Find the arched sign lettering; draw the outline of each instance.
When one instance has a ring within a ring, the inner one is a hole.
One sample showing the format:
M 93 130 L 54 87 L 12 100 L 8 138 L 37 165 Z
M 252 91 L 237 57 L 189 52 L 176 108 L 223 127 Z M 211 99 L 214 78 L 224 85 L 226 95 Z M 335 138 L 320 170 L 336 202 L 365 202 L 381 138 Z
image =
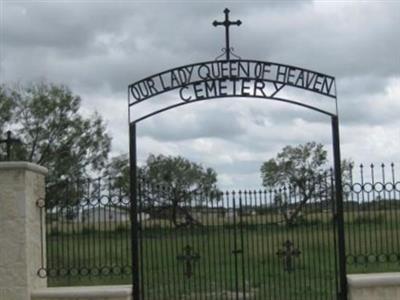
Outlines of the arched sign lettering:
M 318 94 L 336 100 L 336 84 L 333 76 L 310 70 L 289 65 L 253 60 L 241 60 L 234 60 L 210 61 L 187 65 L 171 69 L 148 77 L 129 85 L 129 104 L 131 108 L 156 96 L 173 91 L 177 92 L 177 101 L 173 103 L 168 103 L 163 107 L 138 117 L 136 121 L 142 120 L 150 116 L 177 106 L 193 102 L 209 99 L 229 97 L 235 98 L 239 97 L 262 98 L 288 102 L 310 108 L 331 115 L 333 112 L 328 112 L 314 105 L 310 105 L 298 100 L 280 96 L 285 88 L 295 88 Z

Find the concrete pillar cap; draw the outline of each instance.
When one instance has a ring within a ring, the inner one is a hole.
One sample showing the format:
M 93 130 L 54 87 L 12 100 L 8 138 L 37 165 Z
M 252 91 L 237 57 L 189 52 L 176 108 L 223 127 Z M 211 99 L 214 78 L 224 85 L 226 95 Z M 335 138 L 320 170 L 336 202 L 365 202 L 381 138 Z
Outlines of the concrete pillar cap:
M 20 161 L 7 161 L 3 162 L 0 162 L 0 170 L 27 170 L 44 175 L 45 177 L 48 173 L 48 172 L 47 168 L 38 165 L 30 162 Z

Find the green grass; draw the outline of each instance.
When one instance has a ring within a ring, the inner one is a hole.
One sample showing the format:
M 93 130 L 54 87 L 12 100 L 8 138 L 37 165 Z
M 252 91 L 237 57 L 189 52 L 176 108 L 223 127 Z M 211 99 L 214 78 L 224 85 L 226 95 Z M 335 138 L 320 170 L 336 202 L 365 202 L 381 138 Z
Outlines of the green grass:
M 245 292 L 249 299 L 298 299 L 300 294 L 303 299 L 335 299 L 336 271 L 334 229 L 328 214 L 310 214 L 304 217 L 303 224 L 293 227 L 270 225 L 271 221 L 276 220 L 277 215 L 269 214 L 243 218 L 241 226 L 233 226 L 232 221 L 214 220 L 203 220 L 204 226 L 200 227 L 181 229 L 172 228 L 167 221 L 147 221 L 142 232 L 143 284 L 147 299 L 230 299 L 237 286 L 241 292 Z M 76 225 L 65 225 L 61 228 L 53 228 L 53 233 L 49 230 L 48 243 L 48 265 L 58 269 L 69 266 L 94 268 L 130 266 L 130 248 L 129 231 L 126 226 L 108 228 L 100 225 L 96 228 L 80 228 Z M 349 253 L 354 254 L 355 260 L 347 265 L 349 273 L 400 271 L 400 267 L 397 261 L 387 262 L 377 255 L 383 253 L 392 254 L 399 253 L 397 213 L 393 215 L 393 219 L 383 218 L 378 211 L 375 215 L 366 215 L 361 217 L 346 216 L 346 241 Z M 109 284 L 122 284 L 131 282 L 131 275 L 114 275 L 110 274 L 106 276 L 94 275 L 81 276 L 77 275 L 58 276 L 49 278 L 50 286 Z M 294 272 L 284 271 L 282 259 L 276 253 L 289 238 L 302 253 L 294 260 Z M 192 278 L 185 278 L 185 264 L 176 258 L 184 252 L 185 245 L 190 245 L 200 257 L 195 264 Z M 236 249 L 240 249 L 244 252 L 236 255 L 231 252 Z M 206 226 L 211 223 L 217 226 Z

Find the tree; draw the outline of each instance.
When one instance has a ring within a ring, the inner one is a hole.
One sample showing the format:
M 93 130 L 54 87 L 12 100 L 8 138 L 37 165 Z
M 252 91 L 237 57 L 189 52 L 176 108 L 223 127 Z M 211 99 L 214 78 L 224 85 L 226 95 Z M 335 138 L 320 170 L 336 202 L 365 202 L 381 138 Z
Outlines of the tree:
M 156 155 L 150 154 L 143 167 L 138 168 L 138 177 L 141 202 L 141 209 L 151 213 L 165 216 L 177 227 L 182 227 L 196 225 L 201 225 L 200 221 L 195 219 L 189 210 L 195 201 L 197 205 L 217 199 L 219 192 L 217 188 L 217 173 L 211 168 L 205 168 L 201 165 L 180 156 L 172 156 Z M 127 156 L 121 156 L 111 161 L 107 175 L 114 178 L 114 188 L 125 190 L 128 194 L 129 184 L 129 165 Z
M 112 188 L 120 190 L 122 194 L 127 195 L 130 193 L 130 172 L 129 159 L 128 154 L 125 154 L 112 158 L 105 169 L 104 177 L 108 177 L 112 184 Z
M 8 119 L 9 127 L 14 128 L 14 134 L 24 143 L 16 149 L 15 155 L 20 160 L 33 162 L 46 167 L 49 171 L 47 181 L 51 183 L 63 178 L 77 179 L 90 173 L 100 171 L 106 164 L 111 144 L 111 139 L 107 133 L 105 125 L 101 117 L 96 113 L 87 118 L 80 115 L 81 98 L 73 94 L 66 86 L 53 84 L 41 83 L 27 86 L 20 86 L 3 88 L 3 96 L 13 103 L 13 117 Z
M 277 154 L 276 158 L 271 159 L 263 163 L 261 167 L 261 174 L 263 186 L 271 188 L 284 189 L 290 193 L 277 193 L 275 200 L 287 225 L 293 225 L 303 208 L 312 197 L 324 197 L 329 198 L 329 192 L 332 188 L 330 180 L 327 180 L 327 175 L 329 171 L 327 153 L 323 145 L 315 142 L 309 142 L 303 145 L 294 146 L 286 146 Z M 291 210 L 285 195 L 289 195 L 291 198 L 290 191 L 296 192 L 299 197 L 295 207 Z M 347 171 L 350 167 L 350 161 L 344 160 L 342 163 L 342 171 Z
M 4 125 L 11 120 L 12 116 L 13 107 L 14 107 L 12 99 L 7 95 L 6 88 L 4 85 L 0 85 L 0 134 L 2 135 L 4 132 Z

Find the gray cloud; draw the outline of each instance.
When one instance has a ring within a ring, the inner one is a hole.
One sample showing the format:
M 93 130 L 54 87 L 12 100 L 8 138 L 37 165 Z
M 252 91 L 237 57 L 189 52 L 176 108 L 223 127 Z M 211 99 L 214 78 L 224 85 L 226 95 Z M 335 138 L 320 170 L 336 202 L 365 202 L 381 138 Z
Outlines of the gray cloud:
M 144 126 L 144 130 L 140 133 L 145 136 L 150 136 L 159 140 L 167 140 L 171 141 L 191 139 L 206 137 L 231 138 L 235 136 L 243 134 L 245 130 L 236 120 L 236 114 L 231 111 L 222 112 L 211 109 L 203 110 L 198 113 L 194 113 L 193 109 L 190 111 L 183 109 L 171 111 L 166 114 L 161 115 L 149 120 Z
M 343 156 L 361 160 L 396 160 L 400 137 L 398 119 L 399 112 L 400 86 L 400 4 L 394 1 L 380 2 L 272 1 L 152 1 L 146 2 L 130 1 L 36 1 L 5 1 L 3 5 L 0 33 L 0 82 L 45 80 L 66 84 L 83 97 L 83 111 L 88 114 L 97 109 L 108 122 L 109 130 L 113 137 L 113 154 L 128 152 L 126 97 L 127 85 L 148 75 L 187 63 L 213 59 L 219 55 L 224 41 L 222 28 L 214 28 L 211 24 L 213 20 L 223 18 L 222 10 L 228 5 L 233 20 L 239 18 L 244 22 L 241 27 L 232 29 L 232 43 L 236 53 L 242 57 L 293 64 L 337 76 Z M 311 140 L 322 142 L 330 148 L 330 124 L 326 117 L 297 107 L 270 101 L 227 101 L 223 100 L 192 105 L 160 115 L 139 125 L 140 160 L 144 159 L 148 153 L 180 154 L 215 167 L 220 173 L 221 180 L 225 186 L 259 183 L 258 169 L 262 161 L 274 155 L 286 144 L 294 145 Z

